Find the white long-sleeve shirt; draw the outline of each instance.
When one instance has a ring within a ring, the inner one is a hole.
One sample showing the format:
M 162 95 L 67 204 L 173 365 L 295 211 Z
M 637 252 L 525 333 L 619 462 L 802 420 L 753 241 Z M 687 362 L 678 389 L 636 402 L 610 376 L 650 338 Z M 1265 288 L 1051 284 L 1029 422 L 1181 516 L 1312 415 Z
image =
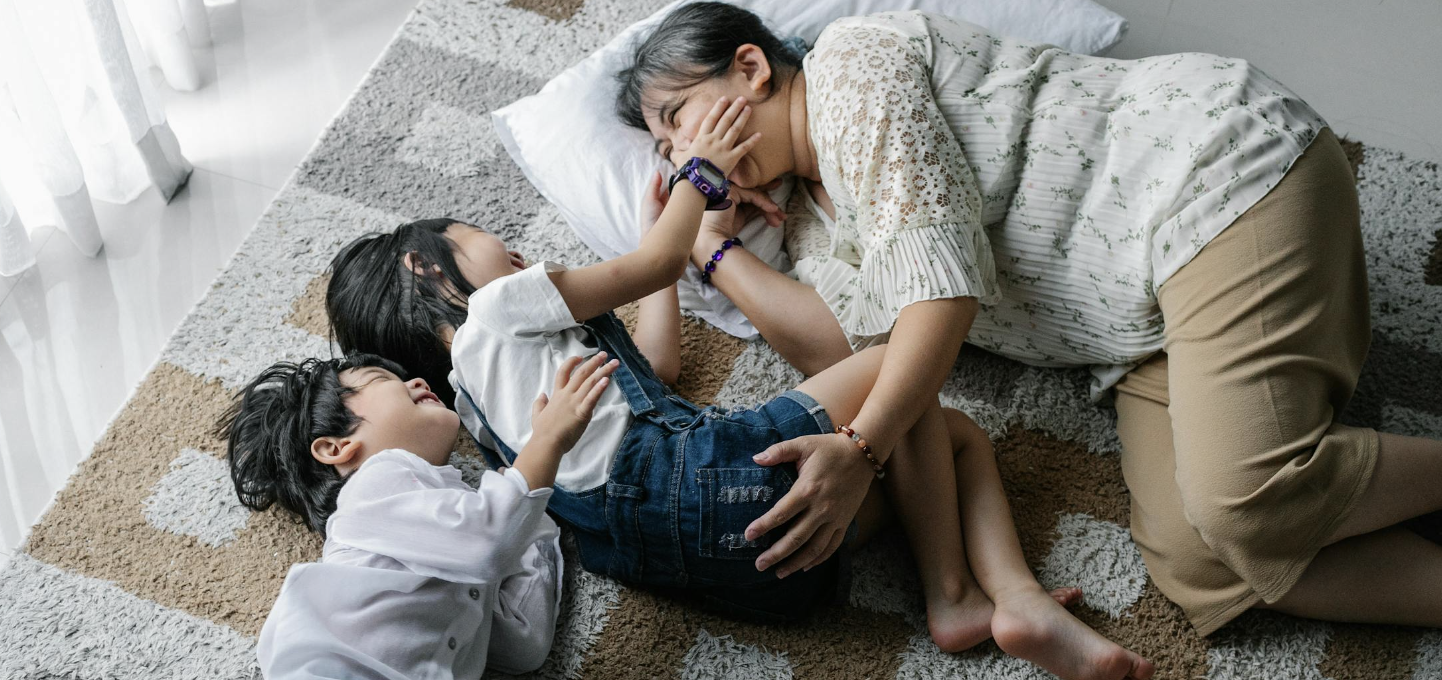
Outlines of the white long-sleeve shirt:
M 256 652 L 266 678 L 478 678 L 486 667 L 516 674 L 538 668 L 549 653 L 559 610 L 562 564 L 557 526 L 544 512 L 552 488 L 531 490 L 519 471 L 485 472 L 478 490 L 471 490 L 454 466 L 433 466 L 407 451 L 391 449 L 368 458 L 341 490 L 334 514 L 329 518 L 321 562 L 293 565 L 262 631 Z

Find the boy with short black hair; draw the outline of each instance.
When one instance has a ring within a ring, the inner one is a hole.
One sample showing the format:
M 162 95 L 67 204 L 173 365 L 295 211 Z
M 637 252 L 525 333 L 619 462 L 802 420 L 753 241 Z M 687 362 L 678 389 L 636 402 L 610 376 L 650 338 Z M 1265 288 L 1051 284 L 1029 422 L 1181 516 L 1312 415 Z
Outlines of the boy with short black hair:
M 544 512 L 559 461 L 581 436 L 616 364 L 600 353 L 589 359 L 573 358 L 561 365 L 553 392 L 535 401 L 531 415 L 536 434 L 510 469 L 484 472 L 478 489 L 472 490 L 447 462 L 459 428 L 458 419 L 419 378 L 406 381 L 399 365 L 374 355 L 273 365 L 248 385 L 218 426 L 227 436 L 232 477 L 241 503 L 260 511 L 277 502 L 326 538 L 320 562 L 293 565 L 260 635 L 257 651 L 265 677 L 479 677 L 487 666 L 514 674 L 539 668 L 549 653 L 559 608 L 562 562 L 556 525 Z

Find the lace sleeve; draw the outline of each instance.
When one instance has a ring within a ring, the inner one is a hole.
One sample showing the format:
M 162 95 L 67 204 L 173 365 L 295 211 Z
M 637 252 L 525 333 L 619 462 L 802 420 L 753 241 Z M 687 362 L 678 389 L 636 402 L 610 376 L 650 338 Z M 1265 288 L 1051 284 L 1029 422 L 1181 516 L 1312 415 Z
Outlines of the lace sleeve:
M 807 63 L 808 111 L 813 141 L 825 176 L 828 167 L 853 203 L 849 215 L 838 215 L 857 242 L 861 257 L 857 293 L 871 300 L 874 317 L 853 332 L 885 332 L 902 306 L 926 299 L 971 296 L 989 304 L 999 298 L 990 246 L 980 223 L 982 202 L 973 171 L 935 100 L 931 85 L 928 39 L 868 26 L 855 26 L 822 37 Z

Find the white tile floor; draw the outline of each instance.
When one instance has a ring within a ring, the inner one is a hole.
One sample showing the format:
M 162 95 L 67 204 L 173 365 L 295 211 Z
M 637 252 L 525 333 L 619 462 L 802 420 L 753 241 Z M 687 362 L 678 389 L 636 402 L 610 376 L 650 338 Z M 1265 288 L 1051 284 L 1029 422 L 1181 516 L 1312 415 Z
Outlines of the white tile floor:
M 190 95 L 165 91 L 167 116 L 195 170 L 188 186 L 167 206 L 153 190 L 132 204 L 97 206 L 106 248 L 97 259 L 80 256 L 64 234 L 48 228 L 32 233 L 38 264 L 17 277 L 0 277 L 0 414 L 0 561 L 7 559 L 147 371 L 175 327 L 206 290 L 330 119 L 336 114 L 412 8 L 416 0 L 241 0 L 209 6 L 214 45 L 200 54 L 205 87 Z
M 197 168 L 188 188 L 167 206 L 153 193 L 129 205 L 100 208 L 106 250 L 94 260 L 78 254 L 64 235 L 49 229 L 32 234 L 39 263 L 19 277 L 0 277 L 0 519 L 0 567 L 154 361 L 163 343 L 221 268 L 414 5 L 416 0 L 238 0 L 209 7 L 215 44 L 202 58 L 207 83 L 198 93 L 165 95 L 168 115 L 186 153 Z M 1442 160 L 1442 80 L 1434 69 L 1442 60 L 1442 3 L 1431 0 L 1099 0 L 1131 20 L 1131 31 L 1110 56 L 1128 58 L 1180 51 L 1204 51 L 1248 58 L 1309 101 L 1340 133 L 1416 156 Z

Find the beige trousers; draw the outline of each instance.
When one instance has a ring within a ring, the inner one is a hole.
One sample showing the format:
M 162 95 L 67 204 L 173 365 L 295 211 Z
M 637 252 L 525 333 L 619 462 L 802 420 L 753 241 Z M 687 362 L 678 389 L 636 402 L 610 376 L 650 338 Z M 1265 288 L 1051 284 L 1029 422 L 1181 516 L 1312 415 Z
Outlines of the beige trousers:
M 1283 179 L 1160 288 L 1158 295 L 1166 326 L 1164 351 L 1134 370 L 1115 387 L 1123 471 L 1131 496 L 1131 531 L 1156 585 L 1183 609 L 1200 634 L 1209 634 L 1260 601 L 1274 602 L 1286 594 L 1351 510 L 1374 470 L 1378 447 L 1377 432 L 1334 423 L 1353 393 L 1370 343 L 1369 303 L 1355 182 L 1343 151 L 1332 131 L 1324 128 Z

